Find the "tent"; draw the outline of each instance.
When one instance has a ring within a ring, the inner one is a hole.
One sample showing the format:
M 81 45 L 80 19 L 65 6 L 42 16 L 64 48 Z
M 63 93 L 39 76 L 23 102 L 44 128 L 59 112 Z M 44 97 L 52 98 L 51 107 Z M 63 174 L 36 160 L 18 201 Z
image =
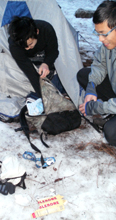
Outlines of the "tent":
M 55 0 L 26 0 L 24 1 L 20 0 L 16 1 L 12 0 L 12 1 L 5 0 L 0 2 L 0 114 L 13 118 L 19 115 L 20 109 L 24 106 L 25 102 L 25 98 L 30 91 L 34 91 L 29 81 L 22 71 L 21 71 L 12 57 L 9 50 L 8 45 L 8 37 L 7 28 L 14 15 L 23 16 L 32 16 L 33 19 L 38 19 L 47 21 L 52 24 L 56 32 L 58 38 L 59 50 L 59 55 L 55 62 L 55 67 L 58 73 L 60 79 L 68 94 L 72 100 L 76 107 L 78 107 L 79 87 L 78 83 L 76 79 L 76 75 L 79 69 L 82 68 L 82 64 L 77 44 L 77 34 L 73 27 L 70 25 L 64 16 L 60 8 Z

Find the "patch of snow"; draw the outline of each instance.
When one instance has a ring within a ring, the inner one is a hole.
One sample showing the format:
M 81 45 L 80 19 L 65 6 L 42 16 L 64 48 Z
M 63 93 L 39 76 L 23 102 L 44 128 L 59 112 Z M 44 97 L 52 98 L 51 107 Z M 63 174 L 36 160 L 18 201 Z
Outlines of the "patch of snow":
M 40 141 L 40 137 L 36 134 L 31 135 L 31 140 L 42 152 L 44 157 L 55 157 L 56 161 L 55 163 L 46 169 L 38 168 L 35 166 L 35 162 L 24 159 L 22 156 L 25 151 L 30 151 L 34 153 L 37 158 L 39 158 L 40 154 L 33 151 L 27 139 L 22 131 L 15 132 L 16 128 L 20 127 L 20 123 L 6 123 L 0 122 L 0 159 L 2 162 L 5 156 L 11 154 L 18 157 L 22 165 L 24 165 L 26 169 L 27 175 L 25 183 L 26 183 L 26 190 L 16 187 L 16 191 L 15 194 L 5 196 L 0 193 L 0 220 L 31 220 L 31 214 L 39 208 L 36 199 L 39 198 L 51 197 L 51 193 L 55 195 L 61 194 L 67 202 L 64 211 L 55 213 L 37 219 L 46 220 L 52 220 L 50 219 L 59 220 L 116 220 L 116 183 L 115 179 L 116 159 L 112 156 L 102 151 L 95 150 L 95 145 L 99 146 L 104 140 L 104 136 L 96 131 L 83 120 L 81 127 L 73 131 L 63 133 L 55 136 L 49 135 L 47 142 L 50 146 L 50 149 L 45 148 Z M 56 0 L 62 8 L 63 12 L 67 18 L 76 30 L 79 30 L 80 33 L 89 43 L 82 41 L 82 49 L 87 48 L 87 53 L 89 58 L 92 57 L 93 48 L 98 46 L 98 38 L 96 41 L 92 33 L 93 28 L 92 19 L 79 19 L 75 18 L 74 13 L 78 8 L 95 9 L 102 1 L 98 0 L 94 1 L 95 0 Z M 20 196 L 18 204 L 16 199 Z M 19 204 L 22 200 L 22 204 Z M 25 200 L 24 202 L 23 196 Z

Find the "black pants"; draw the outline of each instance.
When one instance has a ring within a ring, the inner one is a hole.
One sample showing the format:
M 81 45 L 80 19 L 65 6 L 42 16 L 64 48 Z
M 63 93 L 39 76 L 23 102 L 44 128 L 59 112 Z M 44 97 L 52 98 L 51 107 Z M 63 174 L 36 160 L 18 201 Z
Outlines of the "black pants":
M 116 98 L 116 94 L 113 91 L 109 80 L 108 75 L 107 75 L 103 82 L 99 85 L 96 88 L 97 95 L 98 99 L 102 99 L 103 101 L 107 101 L 111 98 Z M 116 147 L 116 115 L 114 116 L 109 120 L 105 123 L 103 131 L 104 131 L 104 133 L 106 140 L 110 143 L 108 144 L 115 145 Z M 80 70 L 77 74 L 77 79 L 79 83 L 84 89 L 85 91 L 88 83 L 88 76 L 91 70 L 90 68 L 84 68 Z

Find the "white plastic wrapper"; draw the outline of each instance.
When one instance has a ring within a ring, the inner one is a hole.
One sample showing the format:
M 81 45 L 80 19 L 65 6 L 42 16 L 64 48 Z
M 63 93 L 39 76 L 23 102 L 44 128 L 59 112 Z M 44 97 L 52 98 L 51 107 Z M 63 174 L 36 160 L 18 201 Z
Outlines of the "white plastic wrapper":
M 32 200 L 30 196 L 25 194 L 24 195 L 18 194 L 16 195 L 15 196 L 15 202 L 20 205 L 23 206 L 29 206 Z

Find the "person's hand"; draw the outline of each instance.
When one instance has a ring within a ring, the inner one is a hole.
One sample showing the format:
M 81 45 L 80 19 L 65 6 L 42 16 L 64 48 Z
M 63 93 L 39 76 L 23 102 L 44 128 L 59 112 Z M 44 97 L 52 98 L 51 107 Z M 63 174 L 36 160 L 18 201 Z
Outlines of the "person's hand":
M 85 104 L 90 101 L 93 100 L 93 101 L 97 101 L 97 96 L 91 95 L 86 95 L 84 102 Z
M 85 116 L 86 116 L 85 109 L 85 103 L 84 103 L 80 105 L 79 106 L 79 111 Z
M 92 100 L 95 101 L 97 101 L 97 97 L 93 95 L 87 95 L 85 98 L 84 103 L 79 106 L 79 111 L 85 116 L 86 116 L 85 109 L 85 107 L 86 103 Z
M 42 63 L 39 68 L 39 71 L 38 72 L 40 76 L 40 78 L 45 78 L 50 72 L 48 65 L 44 63 Z

